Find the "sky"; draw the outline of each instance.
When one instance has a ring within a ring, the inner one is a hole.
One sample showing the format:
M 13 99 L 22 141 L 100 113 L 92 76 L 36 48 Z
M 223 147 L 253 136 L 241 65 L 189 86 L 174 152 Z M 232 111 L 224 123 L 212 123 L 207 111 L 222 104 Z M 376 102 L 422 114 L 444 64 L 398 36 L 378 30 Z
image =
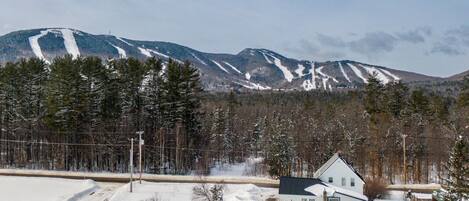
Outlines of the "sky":
M 245 48 L 266 48 L 292 58 L 317 61 L 340 60 L 352 60 L 430 75 L 443 77 L 469 70 L 469 1 L 462 0 L 340 0 L 157 0 L 0 0 L 0 35 L 19 30 L 50 27 L 67 27 L 94 34 L 110 34 L 137 40 L 165 41 L 173 42 L 205 52 L 236 54 Z

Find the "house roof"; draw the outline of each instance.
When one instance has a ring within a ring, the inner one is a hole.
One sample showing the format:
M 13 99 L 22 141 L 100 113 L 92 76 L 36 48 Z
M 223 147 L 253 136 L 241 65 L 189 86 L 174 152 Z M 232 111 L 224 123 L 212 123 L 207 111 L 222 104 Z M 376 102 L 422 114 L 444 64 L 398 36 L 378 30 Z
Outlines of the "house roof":
M 333 196 L 337 193 L 346 196 L 354 198 L 365 201 L 367 200 L 367 197 L 359 193 L 349 190 L 345 189 L 329 184 L 325 183 L 320 180 L 316 178 L 307 178 L 285 177 L 281 177 L 280 180 L 279 194 L 288 195 L 297 195 L 316 196 L 320 196 L 325 190 L 328 196 Z
M 364 179 L 355 168 L 353 168 L 351 164 L 346 161 L 339 153 L 335 153 L 332 157 L 315 172 L 313 176 L 314 178 L 318 178 L 337 160 L 342 160 L 357 176 L 364 182 L 365 182 Z
M 286 177 L 280 177 L 280 181 L 279 194 L 296 195 L 304 195 L 315 196 L 315 194 L 311 193 L 304 190 L 309 187 L 317 184 L 321 184 L 324 185 L 322 181 L 318 179 L 314 178 L 306 178 Z

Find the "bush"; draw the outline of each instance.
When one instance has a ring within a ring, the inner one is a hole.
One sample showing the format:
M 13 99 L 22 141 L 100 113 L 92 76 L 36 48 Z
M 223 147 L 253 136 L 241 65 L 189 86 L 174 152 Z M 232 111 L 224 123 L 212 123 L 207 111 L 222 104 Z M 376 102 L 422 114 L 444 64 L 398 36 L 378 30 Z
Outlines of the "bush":
M 377 198 L 381 198 L 382 196 L 386 194 L 387 191 L 386 186 L 387 186 L 385 182 L 381 178 L 377 178 L 371 179 L 373 178 L 367 178 L 365 182 L 364 193 L 369 199 L 369 200 L 373 200 Z

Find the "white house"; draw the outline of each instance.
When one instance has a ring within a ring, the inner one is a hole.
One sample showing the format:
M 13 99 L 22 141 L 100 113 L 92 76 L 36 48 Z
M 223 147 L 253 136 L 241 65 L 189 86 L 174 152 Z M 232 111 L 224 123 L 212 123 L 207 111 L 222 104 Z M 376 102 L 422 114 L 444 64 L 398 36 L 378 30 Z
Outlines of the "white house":
M 323 200 L 332 201 L 368 201 L 367 197 L 363 195 L 363 187 L 365 183 L 361 175 L 345 160 L 341 157 L 339 153 L 336 153 L 322 166 L 314 173 L 314 178 L 305 178 L 283 177 L 280 178 L 280 182 L 279 195 L 280 201 L 325 201 Z
M 363 194 L 363 189 L 365 182 L 361 175 L 345 160 L 341 157 L 339 153 L 335 153 L 329 160 L 314 173 L 313 177 L 338 187 L 354 191 Z

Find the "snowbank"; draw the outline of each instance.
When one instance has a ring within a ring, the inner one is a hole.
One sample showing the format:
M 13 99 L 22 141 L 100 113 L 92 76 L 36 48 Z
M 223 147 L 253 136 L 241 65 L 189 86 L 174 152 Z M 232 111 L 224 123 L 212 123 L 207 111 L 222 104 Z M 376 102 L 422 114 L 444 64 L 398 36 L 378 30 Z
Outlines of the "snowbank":
M 129 193 L 129 184 L 119 188 L 109 201 L 145 201 L 149 200 L 170 201 L 188 201 L 192 200 L 192 189 L 199 184 L 189 183 L 160 183 L 142 182 L 142 185 L 135 181 L 133 193 Z M 224 200 L 229 201 L 262 201 L 272 196 L 276 196 L 278 190 L 275 188 L 260 188 L 251 184 L 229 184 L 224 186 Z
M 77 180 L 53 178 L 18 177 L 6 176 L 0 176 L 0 200 L 17 201 L 77 201 L 81 198 L 97 190 L 98 187 L 94 181 L 90 180 Z
M 264 159 L 260 157 L 256 158 L 252 157 L 251 158 L 247 158 L 245 162 L 233 164 L 218 164 L 214 167 L 210 169 L 210 176 L 219 176 L 240 177 L 266 177 L 268 176 L 262 175 L 256 175 L 257 172 L 255 168 L 260 166 L 258 165 L 263 162 Z

